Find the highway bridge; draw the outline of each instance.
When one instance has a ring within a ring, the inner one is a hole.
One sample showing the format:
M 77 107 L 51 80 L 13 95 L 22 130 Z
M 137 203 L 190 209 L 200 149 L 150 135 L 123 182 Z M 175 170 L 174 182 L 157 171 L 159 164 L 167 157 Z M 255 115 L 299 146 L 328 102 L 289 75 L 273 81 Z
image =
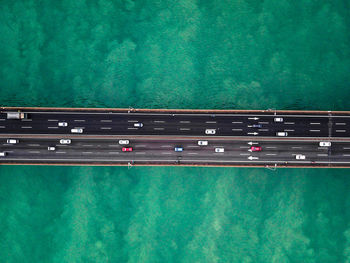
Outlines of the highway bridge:
M 276 167 L 348 167 L 350 160 L 350 112 L 310 111 L 277 111 L 273 110 L 261 111 L 195 110 L 106 109 L 42 108 L 10 108 L 3 107 L 0 111 L 0 152 L 5 153 L 0 159 L 0 164 L 102 165 L 178 165 Z M 8 113 L 24 112 L 26 118 L 10 119 Z M 70 144 L 61 144 L 60 139 L 70 139 Z M 120 144 L 118 140 L 128 140 L 127 145 Z M 198 145 L 198 141 L 205 141 L 207 145 Z M 17 143 L 9 143 L 8 139 L 13 139 Z M 329 144 L 320 146 L 320 142 Z M 177 146 L 182 151 L 175 151 Z

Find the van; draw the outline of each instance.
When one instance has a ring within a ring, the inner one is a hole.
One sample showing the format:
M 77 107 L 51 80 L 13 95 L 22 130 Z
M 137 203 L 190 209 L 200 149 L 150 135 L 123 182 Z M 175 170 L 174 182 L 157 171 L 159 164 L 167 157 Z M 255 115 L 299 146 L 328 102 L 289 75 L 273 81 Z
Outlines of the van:
M 277 136 L 285 137 L 289 135 L 288 134 L 287 132 L 277 132 L 276 135 Z
M 0 152 L 0 157 L 3 157 L 7 155 L 7 152 Z
M 10 144 L 17 144 L 19 141 L 20 140 L 14 139 L 7 139 L 7 143 Z

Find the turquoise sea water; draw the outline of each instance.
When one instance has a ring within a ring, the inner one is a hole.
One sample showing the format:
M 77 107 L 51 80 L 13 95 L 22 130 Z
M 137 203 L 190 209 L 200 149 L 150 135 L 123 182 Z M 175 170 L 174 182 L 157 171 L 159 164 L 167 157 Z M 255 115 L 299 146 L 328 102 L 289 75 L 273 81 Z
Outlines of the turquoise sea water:
M 117 107 L 246 109 L 301 109 L 350 110 L 350 5 L 348 1 L 234 0 L 139 0 L 59 1 L 1 0 L 0 5 L 0 106 Z M 173 168 L 63 167 L 0 167 L 0 262 L 275 262 L 350 262 L 350 170 L 310 169 L 282 169 L 275 171 L 260 169 L 203 168 Z

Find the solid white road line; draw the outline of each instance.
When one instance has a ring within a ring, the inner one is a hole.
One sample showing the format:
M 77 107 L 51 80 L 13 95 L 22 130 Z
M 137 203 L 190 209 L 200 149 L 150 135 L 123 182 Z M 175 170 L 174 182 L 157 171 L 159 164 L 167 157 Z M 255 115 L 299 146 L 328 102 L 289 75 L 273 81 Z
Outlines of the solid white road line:
M 152 128 L 155 130 L 164 130 L 164 128 Z
M 180 121 L 180 123 L 191 123 L 191 121 Z
M 346 130 L 336 130 L 336 132 L 346 132 Z
M 109 154 L 119 154 L 119 152 L 109 152 Z
M 350 156 L 350 154 L 343 154 L 343 156 Z
M 81 152 L 84 154 L 92 154 L 94 152 Z
M 67 152 L 61 151 L 56 151 L 57 154 L 65 154 Z
M 126 129 L 131 130 L 136 130 L 138 128 L 133 128 L 129 127 Z
M 112 128 L 110 127 L 100 127 L 100 129 L 109 130 Z
M 29 153 L 40 153 L 40 151 L 29 151 Z
M 5 119 L 0 119 L 0 121 L 5 121 Z
M 269 129 L 259 129 L 259 131 L 269 131 Z
M 343 149 L 350 149 L 350 147 L 343 147 Z
M 156 120 L 153 122 L 158 123 L 165 123 L 165 121 L 160 120 Z
M 136 154 L 147 154 L 144 152 L 136 152 Z
M 186 153 L 190 155 L 195 155 L 199 153 L 190 152 Z
M 284 122 L 284 124 L 291 125 L 295 124 L 295 122 Z
M 29 146 L 40 146 L 40 144 L 26 144 Z
M 242 124 L 244 122 L 231 122 L 234 124 Z
M 269 124 L 269 122 L 257 122 L 260 124 Z
M 186 130 L 190 130 L 190 128 L 180 128 L 179 130 L 185 131 Z
M 275 154 L 266 154 L 264 155 L 273 156 L 277 154 Z
M 58 127 L 47 127 L 50 129 L 58 129 Z
M 119 147 L 119 145 L 107 145 L 110 147 Z
M 33 127 L 30 126 L 23 126 L 20 128 L 29 129 Z
M 94 145 L 92 145 L 81 145 L 84 147 L 90 147 Z
M 311 121 L 310 125 L 320 125 L 322 123 L 312 123 Z
M 317 156 L 328 156 L 328 154 L 317 154 Z
M 346 123 L 334 123 L 337 125 L 346 125 Z
M 112 120 L 100 120 L 100 122 L 112 122 Z
M 128 120 L 128 122 L 138 122 L 138 120 Z
M 186 146 L 189 148 L 198 148 L 200 146 Z
M 240 146 L 239 148 L 243 149 L 247 149 L 251 147 L 249 146 Z
M 206 123 L 210 123 L 208 124 L 213 123 L 214 124 L 218 122 L 214 121 L 206 121 Z
M 320 132 L 320 130 L 308 130 L 311 132 Z
M 163 147 L 173 147 L 170 145 L 162 145 L 164 146 L 160 146 Z
M 296 130 L 293 129 L 286 129 L 283 131 L 292 132 Z
M 290 147 L 293 149 L 302 149 L 302 147 L 297 146 L 299 147 L 294 146 L 296 147 Z
M 73 120 L 76 122 L 85 122 L 85 120 L 79 120 L 81 119 L 77 120 Z
M 33 120 L 31 119 L 22 119 L 21 121 L 27 122 L 31 122 Z
M 0 128 L 5 128 L 5 126 L 0 126 Z
M 232 131 L 242 131 L 242 129 L 232 129 Z

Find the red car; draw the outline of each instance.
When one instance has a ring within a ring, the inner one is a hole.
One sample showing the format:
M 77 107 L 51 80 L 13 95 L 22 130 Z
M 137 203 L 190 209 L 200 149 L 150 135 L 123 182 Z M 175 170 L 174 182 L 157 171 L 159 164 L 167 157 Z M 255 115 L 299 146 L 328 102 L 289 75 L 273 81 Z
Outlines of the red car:
M 124 152 L 129 152 L 133 151 L 133 148 L 131 147 L 123 147 L 122 150 Z
M 252 146 L 251 149 L 252 153 L 253 152 L 261 151 L 262 149 L 262 147 L 258 146 Z

